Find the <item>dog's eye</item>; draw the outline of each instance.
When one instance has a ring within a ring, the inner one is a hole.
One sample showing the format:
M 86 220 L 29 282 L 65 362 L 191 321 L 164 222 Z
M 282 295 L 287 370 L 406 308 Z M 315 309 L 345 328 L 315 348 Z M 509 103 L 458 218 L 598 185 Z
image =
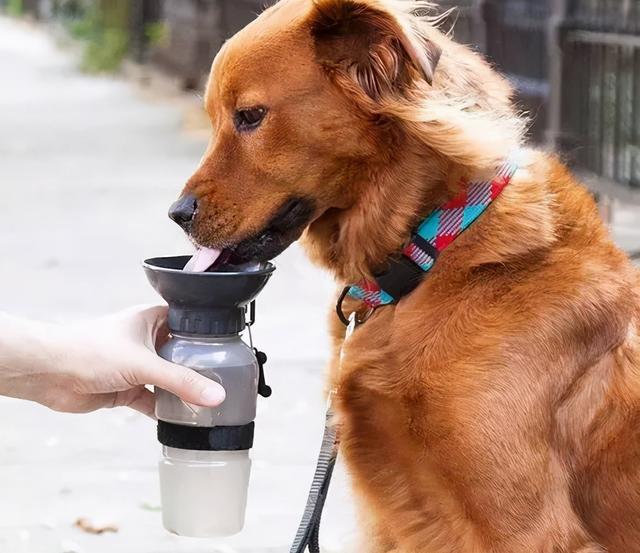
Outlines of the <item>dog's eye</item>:
M 266 108 L 262 107 L 254 107 L 256 108 L 243 109 L 237 110 L 234 115 L 234 123 L 237 130 L 240 131 L 252 130 L 259 126 L 266 114 Z

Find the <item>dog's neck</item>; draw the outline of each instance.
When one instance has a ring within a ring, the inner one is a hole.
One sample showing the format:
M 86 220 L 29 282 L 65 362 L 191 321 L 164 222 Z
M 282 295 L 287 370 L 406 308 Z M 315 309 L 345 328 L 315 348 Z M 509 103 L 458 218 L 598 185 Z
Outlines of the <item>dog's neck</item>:
M 493 177 L 490 172 L 472 171 L 429 152 L 422 151 L 404 152 L 401 158 L 371 167 L 356 186 L 358 193 L 354 204 L 347 210 L 331 210 L 316 220 L 305 233 L 304 243 L 312 259 L 329 269 L 340 283 L 348 283 L 371 278 L 374 273 L 383 267 L 388 256 L 400 250 L 421 220 L 434 210 L 459 194 L 462 181 Z M 510 209 L 483 215 L 485 219 L 468 233 L 473 236 L 465 242 L 473 252 L 465 252 L 464 263 L 475 264 L 502 262 L 548 245 L 553 241 L 553 221 L 544 190 L 527 189 L 525 193 L 509 189 L 501 203 L 510 203 Z M 510 229 L 517 225 L 524 240 L 515 242 L 505 235 L 507 225 L 506 217 Z M 522 185 L 528 188 L 525 180 Z
M 459 182 L 465 171 L 433 153 L 404 151 L 402 156 L 394 159 L 385 159 L 369 165 L 351 186 L 356 192 L 353 206 L 344 210 L 331 210 L 315 221 L 309 228 L 305 237 L 305 243 L 312 258 L 331 270 L 338 280 L 347 282 L 371 275 L 382 266 L 388 256 L 401 248 L 417 225 L 428 213 L 455 195 L 459 188 Z

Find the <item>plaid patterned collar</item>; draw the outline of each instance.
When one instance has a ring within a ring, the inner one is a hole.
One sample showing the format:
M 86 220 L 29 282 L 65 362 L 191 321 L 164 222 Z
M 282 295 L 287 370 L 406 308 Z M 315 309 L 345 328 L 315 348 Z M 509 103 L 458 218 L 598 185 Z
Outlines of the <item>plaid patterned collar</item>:
M 511 181 L 518 168 L 517 154 L 509 158 L 498 170 L 492 181 L 466 182 L 460 194 L 429 215 L 420 225 L 400 254 L 389 257 L 389 267 L 385 272 L 375 276 L 375 281 L 363 281 L 345 288 L 341 300 L 347 295 L 363 302 L 372 309 L 385 305 L 396 303 L 405 295 L 413 291 L 432 268 L 441 252 L 446 248 L 478 218 L 500 194 Z M 339 300 L 338 313 L 343 322 L 345 318 Z

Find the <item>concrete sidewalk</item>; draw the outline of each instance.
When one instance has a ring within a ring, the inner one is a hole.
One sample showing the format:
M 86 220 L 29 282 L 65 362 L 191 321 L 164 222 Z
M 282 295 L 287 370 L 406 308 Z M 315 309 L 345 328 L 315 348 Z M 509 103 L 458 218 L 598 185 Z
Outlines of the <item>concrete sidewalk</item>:
M 154 101 L 127 82 L 78 74 L 72 55 L 58 50 L 46 34 L 21 22 L 0 18 L 0 190 L 3 204 L 0 208 L 0 310 L 46 319 L 75 320 L 142 303 L 158 301 L 139 268 L 141 259 L 149 256 L 185 253 L 191 250 L 179 229 L 166 216 L 167 209 L 198 162 L 205 146 L 204 139 L 182 133 L 182 107 L 163 100 Z M 0 399 L 0 553 L 89 553 L 266 552 L 287 551 L 304 506 L 324 422 L 322 373 L 327 353 L 325 322 L 333 287 L 328 277 L 312 267 L 296 247 L 278 259 L 278 271 L 260 298 L 254 339 L 269 355 L 266 375 L 275 395 L 260 402 L 247 521 L 243 534 L 226 540 L 191 540 L 170 535 L 161 527 L 156 467 L 159 451 L 153 422 L 124 408 L 81 416 L 57 414 L 27 402 Z M 352 532 L 353 520 L 344 474 L 340 471 L 328 505 L 323 537 L 328 551 L 342 550 Z M 118 525 L 118 533 L 93 536 L 72 527 L 78 516 Z

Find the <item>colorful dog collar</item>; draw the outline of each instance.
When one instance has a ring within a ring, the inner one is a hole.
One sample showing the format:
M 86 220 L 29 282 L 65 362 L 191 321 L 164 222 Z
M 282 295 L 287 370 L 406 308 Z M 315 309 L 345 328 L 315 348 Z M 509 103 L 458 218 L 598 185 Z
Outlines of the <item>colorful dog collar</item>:
M 374 309 L 381 306 L 396 303 L 405 295 L 413 291 L 432 268 L 441 252 L 445 249 L 475 221 L 500 194 L 511 181 L 519 166 L 516 154 L 500 167 L 492 181 L 467 182 L 460 194 L 429 215 L 421 224 L 401 252 L 390 257 L 387 271 L 375 276 L 375 281 L 364 281 L 348 287 L 343 294 L 362 301 L 369 307 Z M 345 318 L 339 301 L 338 309 L 341 320 Z

